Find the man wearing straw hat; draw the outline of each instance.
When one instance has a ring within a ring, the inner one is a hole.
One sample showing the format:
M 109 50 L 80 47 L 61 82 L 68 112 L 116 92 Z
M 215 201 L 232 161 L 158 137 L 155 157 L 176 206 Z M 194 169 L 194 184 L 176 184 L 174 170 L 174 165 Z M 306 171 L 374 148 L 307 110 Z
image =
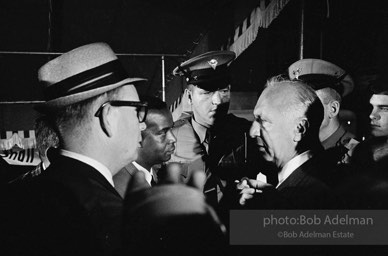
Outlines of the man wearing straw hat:
M 26 203 L 14 216 L 17 220 L 16 234 L 22 242 L 15 245 L 15 250 L 21 250 L 25 253 L 52 255 L 114 255 L 119 251 L 121 240 L 120 231 L 123 200 L 114 188 L 112 176 L 127 164 L 136 159 L 141 139 L 141 130 L 145 129 L 144 121 L 146 116 L 147 104 L 140 101 L 134 83 L 145 80 L 141 78 L 130 78 L 125 71 L 111 48 L 106 43 L 94 43 L 77 48 L 50 61 L 41 67 L 38 72 L 38 78 L 44 89 L 46 102 L 35 108 L 49 117 L 58 135 L 60 144 L 57 151 L 50 158 L 51 164 L 47 170 L 20 190 Z M 29 213 L 28 220 L 19 214 Z

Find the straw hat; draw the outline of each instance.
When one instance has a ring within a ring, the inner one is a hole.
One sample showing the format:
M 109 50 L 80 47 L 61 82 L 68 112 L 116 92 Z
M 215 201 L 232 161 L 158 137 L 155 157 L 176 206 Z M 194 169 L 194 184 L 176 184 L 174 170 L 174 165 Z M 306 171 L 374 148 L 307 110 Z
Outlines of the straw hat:
M 50 61 L 41 67 L 38 72 L 38 79 L 43 87 L 46 102 L 36 106 L 35 109 L 41 112 L 49 112 L 88 99 L 124 85 L 147 80 L 142 78 L 130 78 L 122 66 L 112 49 L 105 43 L 94 43 L 85 45 L 72 50 Z

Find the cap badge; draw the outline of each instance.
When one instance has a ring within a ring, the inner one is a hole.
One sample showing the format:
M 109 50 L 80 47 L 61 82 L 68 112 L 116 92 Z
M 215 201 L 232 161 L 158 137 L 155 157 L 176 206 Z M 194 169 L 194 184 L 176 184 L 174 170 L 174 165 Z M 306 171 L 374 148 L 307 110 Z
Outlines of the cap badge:
M 293 75 L 295 76 L 295 79 L 299 79 L 298 78 L 301 72 L 301 70 L 299 67 L 298 69 L 293 71 Z
M 210 59 L 212 60 L 208 61 L 209 65 L 215 70 L 218 64 L 217 60 L 215 59 Z

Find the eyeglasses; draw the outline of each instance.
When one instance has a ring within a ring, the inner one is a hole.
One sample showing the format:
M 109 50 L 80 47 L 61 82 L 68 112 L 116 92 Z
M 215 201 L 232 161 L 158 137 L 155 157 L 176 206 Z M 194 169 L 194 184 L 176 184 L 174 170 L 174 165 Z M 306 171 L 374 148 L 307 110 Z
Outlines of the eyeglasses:
M 112 101 L 108 101 L 102 104 L 95 114 L 95 117 L 100 117 L 102 110 L 105 106 L 109 104 L 112 106 L 119 107 L 123 106 L 136 107 L 137 115 L 139 122 L 141 123 L 145 121 L 147 114 L 148 107 L 148 103 L 147 102 L 133 101 L 126 101 L 114 100 Z

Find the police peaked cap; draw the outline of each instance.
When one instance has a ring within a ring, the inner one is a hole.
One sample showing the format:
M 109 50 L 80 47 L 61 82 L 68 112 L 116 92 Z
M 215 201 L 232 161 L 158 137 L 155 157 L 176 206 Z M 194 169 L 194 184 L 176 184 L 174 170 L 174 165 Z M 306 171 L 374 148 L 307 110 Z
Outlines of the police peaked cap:
M 236 54 L 231 51 L 211 51 L 192 58 L 182 63 L 177 67 L 173 70 L 173 74 L 177 76 L 185 76 L 188 84 L 193 84 L 205 90 L 209 91 L 213 91 L 227 87 L 230 83 L 230 74 L 228 64 L 236 58 Z
M 334 64 L 320 59 L 303 59 L 293 63 L 293 64 L 289 66 L 288 71 L 289 77 L 292 79 L 298 79 L 303 81 L 307 83 L 311 86 L 316 90 L 327 88 L 332 88 L 335 90 L 343 97 L 351 93 L 354 87 L 354 83 L 351 77 L 346 71 Z

